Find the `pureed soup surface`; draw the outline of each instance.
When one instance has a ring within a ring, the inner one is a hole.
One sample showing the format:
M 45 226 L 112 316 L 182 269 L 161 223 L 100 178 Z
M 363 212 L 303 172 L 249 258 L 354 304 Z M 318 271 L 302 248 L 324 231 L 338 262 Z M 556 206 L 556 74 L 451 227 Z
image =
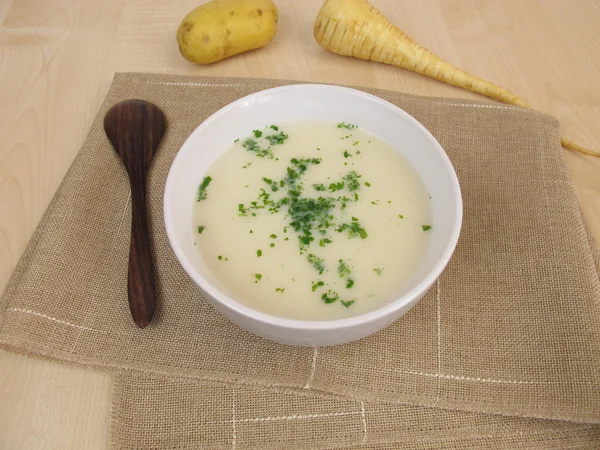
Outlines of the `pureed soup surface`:
M 328 320 L 346 318 L 374 310 L 395 299 L 402 284 L 416 269 L 424 257 L 433 228 L 431 222 L 430 199 L 417 173 L 407 161 L 387 143 L 351 124 L 322 122 L 296 122 L 282 125 L 269 125 L 247 137 L 236 139 L 232 147 L 216 161 L 198 189 L 194 220 L 195 244 L 214 275 L 235 299 L 254 309 L 277 316 L 301 320 Z

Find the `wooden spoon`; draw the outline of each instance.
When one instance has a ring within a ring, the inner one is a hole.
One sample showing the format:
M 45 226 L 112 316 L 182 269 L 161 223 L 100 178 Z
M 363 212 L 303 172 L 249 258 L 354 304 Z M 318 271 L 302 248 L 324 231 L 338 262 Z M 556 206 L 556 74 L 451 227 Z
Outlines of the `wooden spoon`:
M 104 120 L 104 129 L 110 141 L 123 163 L 128 173 L 131 188 L 132 210 L 132 220 L 128 275 L 128 300 L 134 322 L 141 328 L 145 328 L 150 322 L 154 313 L 156 302 L 156 291 L 148 224 L 146 198 L 146 181 L 151 162 L 165 130 L 165 117 L 161 110 L 154 104 L 141 100 L 127 100 L 113 106 L 106 114 Z

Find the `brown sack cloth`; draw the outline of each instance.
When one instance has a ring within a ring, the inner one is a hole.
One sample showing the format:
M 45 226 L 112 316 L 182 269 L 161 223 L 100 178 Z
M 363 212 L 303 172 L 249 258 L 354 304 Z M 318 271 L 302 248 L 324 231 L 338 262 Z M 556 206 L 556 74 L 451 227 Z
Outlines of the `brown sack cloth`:
M 595 448 L 600 442 L 600 393 L 600 256 L 584 225 L 563 158 L 557 120 L 541 113 L 498 104 L 423 97 L 371 89 L 363 89 L 405 109 L 433 133 L 452 159 L 461 184 L 465 208 L 463 230 L 454 257 L 436 285 L 412 311 L 384 331 L 349 345 L 314 349 L 283 346 L 250 335 L 217 313 L 201 296 L 180 267 L 167 242 L 162 214 L 163 186 L 173 158 L 190 133 L 213 112 L 246 94 L 292 82 L 269 80 L 191 77 L 126 73 L 117 75 L 82 148 L 57 192 L 0 299 L 0 345 L 5 349 L 115 372 L 112 442 L 115 448 L 261 448 Z M 127 305 L 126 280 L 131 215 L 127 176 L 103 131 L 102 117 L 113 104 L 129 98 L 147 99 L 163 109 L 169 125 L 151 169 L 149 191 L 150 215 L 159 294 L 158 310 L 151 325 L 143 331 L 134 326 Z

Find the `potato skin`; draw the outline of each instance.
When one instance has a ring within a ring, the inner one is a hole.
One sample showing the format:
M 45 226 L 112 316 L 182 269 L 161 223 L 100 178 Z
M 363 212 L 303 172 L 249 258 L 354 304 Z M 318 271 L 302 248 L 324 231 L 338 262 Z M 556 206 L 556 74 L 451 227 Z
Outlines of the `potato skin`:
M 185 59 L 198 64 L 209 64 L 237 54 L 261 47 L 269 43 L 276 32 L 278 16 L 277 8 L 271 0 L 213 0 L 198 7 L 188 13 L 184 18 L 177 31 L 177 40 L 181 54 Z

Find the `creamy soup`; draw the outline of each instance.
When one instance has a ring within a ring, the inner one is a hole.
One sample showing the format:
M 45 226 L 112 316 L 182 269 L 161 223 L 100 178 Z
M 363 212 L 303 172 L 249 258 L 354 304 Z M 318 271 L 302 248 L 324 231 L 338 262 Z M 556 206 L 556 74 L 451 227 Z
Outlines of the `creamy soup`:
M 269 125 L 233 142 L 232 147 L 215 162 L 198 188 L 194 218 L 195 244 L 214 275 L 235 299 L 257 310 L 281 317 L 305 320 L 326 320 L 346 318 L 374 310 L 395 299 L 402 285 L 421 263 L 435 227 L 431 222 L 430 198 L 417 174 L 410 164 L 387 143 L 351 124 L 320 122 L 297 122 L 287 124 Z

